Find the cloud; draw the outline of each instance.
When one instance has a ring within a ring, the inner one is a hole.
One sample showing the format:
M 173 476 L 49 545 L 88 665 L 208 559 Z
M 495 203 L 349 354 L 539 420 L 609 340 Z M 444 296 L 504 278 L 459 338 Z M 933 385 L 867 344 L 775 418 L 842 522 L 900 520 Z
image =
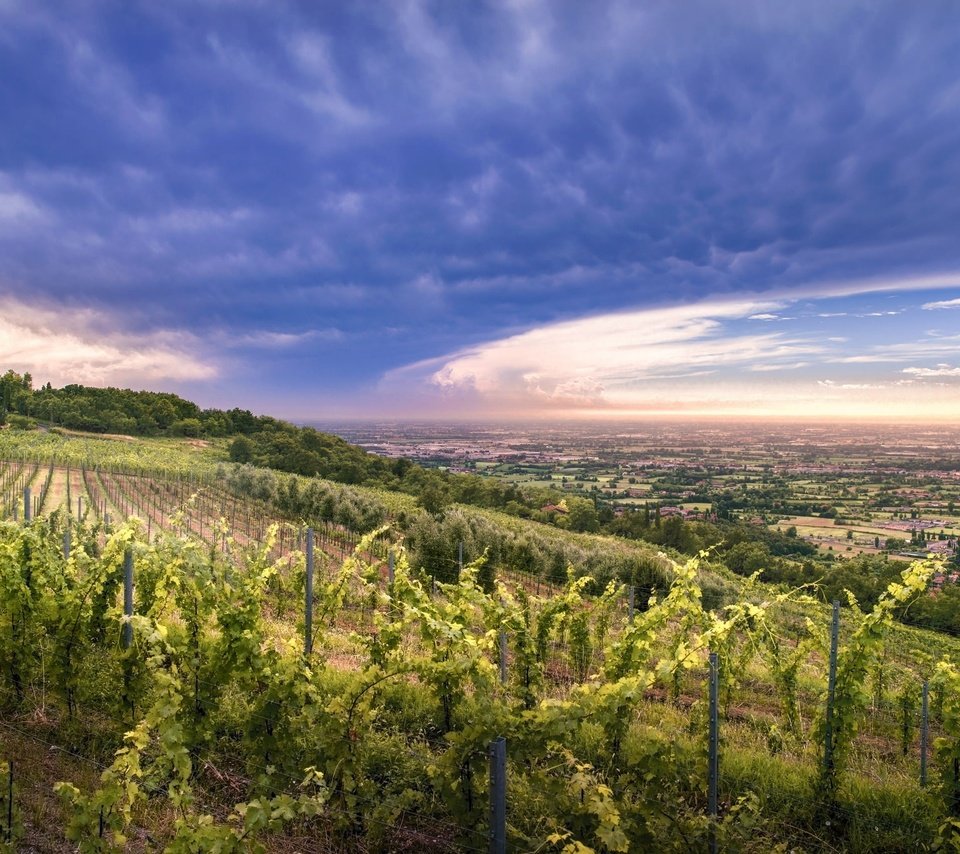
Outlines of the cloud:
M 69 63 L 71 76 L 75 85 L 83 91 L 89 103 L 107 119 L 134 133 L 155 136 L 165 131 L 167 120 L 164 105 L 160 99 L 153 95 L 141 92 L 126 67 L 109 59 L 93 45 L 81 38 L 74 40 L 63 34 L 61 39 Z
M 21 223 L 37 222 L 46 219 L 45 211 L 31 198 L 25 194 L 17 191 L 4 191 L 0 188 L 0 223 L 7 227 Z
M 894 363 L 934 357 L 948 357 L 960 352 L 960 334 L 951 336 L 929 337 L 915 341 L 876 345 L 864 348 L 864 352 L 853 355 L 836 357 L 830 360 L 837 363 L 856 364 L 883 363 Z
M 903 373 L 912 375 L 921 378 L 946 377 L 960 377 L 960 367 L 953 367 L 947 364 L 940 364 L 933 368 L 917 367 L 909 367 L 902 370 Z
M 831 380 L 819 380 L 818 385 L 831 389 L 844 390 L 872 390 L 885 388 L 882 384 L 838 382 Z
M 300 31 L 286 39 L 287 48 L 305 79 L 305 87 L 298 96 L 311 110 L 331 119 L 341 126 L 356 126 L 369 124 L 374 120 L 369 111 L 354 103 L 344 94 L 337 67 L 331 52 L 329 40 L 320 34 Z
M 922 309 L 927 310 L 956 309 L 960 309 L 960 298 L 929 302 L 922 304 Z
M 202 355 L 199 342 L 193 336 L 173 331 L 159 330 L 144 334 L 110 332 L 115 323 L 112 318 L 90 309 L 31 305 L 6 297 L 0 299 L 0 364 L 6 369 L 32 372 L 36 380 L 60 385 L 68 383 L 162 387 L 171 382 L 215 379 L 219 372 L 216 363 Z
M 897 275 L 869 276 L 852 276 L 846 279 L 840 279 L 824 276 L 796 286 L 796 294 L 813 298 L 854 296 L 864 294 L 892 294 L 931 290 L 955 289 L 960 278 L 960 272 L 953 270 L 942 272 L 918 274 L 904 273 Z M 843 316 L 847 312 L 820 314 L 824 317 Z
M 798 320 L 772 312 L 803 300 L 827 301 L 893 290 L 892 280 L 867 279 L 835 285 L 832 291 L 819 282 L 792 291 L 709 300 L 686 305 L 605 314 L 548 324 L 434 359 L 426 360 L 386 374 L 409 381 L 415 375 L 447 393 L 466 390 L 483 396 L 530 402 L 561 397 L 593 405 L 605 400 L 610 405 L 638 397 L 640 383 L 679 378 L 686 374 L 724 368 L 758 374 L 807 368 L 812 362 L 842 364 L 903 361 L 921 354 L 952 353 L 960 349 L 960 339 L 955 336 L 865 347 L 854 355 L 843 355 L 830 345 L 849 344 L 850 336 L 817 337 L 812 329 L 756 335 L 735 332 L 735 320 Z M 945 277 L 905 277 L 902 290 L 939 286 Z M 853 313 L 858 318 L 898 315 L 900 308 L 878 312 Z M 845 389 L 879 388 L 875 384 L 847 383 Z M 849 312 L 821 312 L 818 316 L 847 316 Z M 430 277 L 431 286 L 440 284 Z
M 759 363 L 748 366 L 748 370 L 754 372 L 770 372 L 788 370 L 797 370 L 809 366 L 810 362 L 806 361 L 798 361 L 798 362 L 779 364 L 765 364 Z
M 336 328 L 325 328 L 321 329 L 313 329 L 298 333 L 290 333 L 265 330 L 252 331 L 239 336 L 223 331 L 216 336 L 221 345 L 233 349 L 241 349 L 249 347 L 261 349 L 274 349 L 278 350 L 289 349 L 313 341 L 337 342 L 344 338 L 344 333 Z
M 434 386 L 449 393 L 461 391 L 531 403 L 558 400 L 594 405 L 602 401 L 614 404 L 642 396 L 644 382 L 672 381 L 683 376 L 702 376 L 719 368 L 785 360 L 795 363 L 797 356 L 822 352 L 822 346 L 810 340 L 779 334 L 747 335 L 725 335 L 723 321 L 748 317 L 764 307 L 765 302 L 732 300 L 603 315 L 551 324 L 408 368 L 397 375 L 418 374 Z
M 343 80 L 332 53 L 329 41 L 324 34 L 305 29 L 281 34 L 273 51 L 264 51 L 260 44 L 251 44 L 234 33 L 212 32 L 205 40 L 208 53 L 215 61 L 211 71 L 218 77 L 225 77 L 242 91 L 249 92 L 252 109 L 244 119 L 233 118 L 243 126 L 249 122 L 265 125 L 280 120 L 288 123 L 275 130 L 296 139 L 324 127 L 335 126 L 340 133 L 351 133 L 376 125 L 376 116 L 363 105 L 354 102 L 344 90 Z M 278 54 L 287 59 L 294 72 L 290 73 L 277 62 Z
M 877 344 L 870 311 L 846 312 L 845 335 L 823 338 L 804 311 L 795 317 L 773 312 L 803 301 L 814 306 L 836 300 L 866 302 L 872 299 L 874 280 L 859 283 L 845 283 L 835 295 L 814 284 L 789 294 L 779 292 L 713 299 L 690 304 L 603 314 L 549 323 L 386 373 L 380 388 L 393 385 L 422 395 L 432 387 L 436 398 L 462 411 L 504 411 L 534 415 L 551 411 L 615 414 L 619 412 L 695 412 L 702 408 L 734 414 L 789 414 L 838 413 L 848 406 L 852 417 L 908 417 L 929 409 L 928 417 L 943 418 L 945 412 L 960 413 L 956 402 L 933 397 L 912 408 L 882 400 L 882 392 L 897 380 L 884 371 L 851 366 L 904 362 L 923 356 L 960 352 L 960 336 L 927 336 L 921 339 Z M 752 333 L 747 323 L 770 315 L 783 322 L 775 332 Z M 816 379 L 811 372 L 829 366 L 845 366 L 839 376 Z M 900 321 L 905 332 L 916 330 L 904 320 Z M 883 316 L 901 312 L 898 308 L 881 311 Z M 924 374 L 906 369 L 914 378 Z
M 225 232 L 232 232 L 249 225 L 254 218 L 253 213 L 247 208 L 228 209 L 224 210 L 186 206 L 178 206 L 156 212 L 149 216 L 137 217 L 129 221 L 128 226 L 131 231 L 146 235 L 202 235 L 207 236 Z

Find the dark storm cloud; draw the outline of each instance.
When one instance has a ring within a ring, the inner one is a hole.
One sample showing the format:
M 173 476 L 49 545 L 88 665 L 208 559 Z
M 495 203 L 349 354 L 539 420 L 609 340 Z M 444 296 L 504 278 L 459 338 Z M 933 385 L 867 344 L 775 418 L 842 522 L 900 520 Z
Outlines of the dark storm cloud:
M 783 292 L 810 282 L 955 269 L 958 259 L 955 225 L 960 214 L 960 83 L 955 72 L 960 36 L 960 7 L 953 3 L 692 4 L 518 3 L 261 3 L 73 4 L 56 10 L 0 2 L 0 284 L 21 302 L 82 307 L 108 313 L 123 332 L 178 330 L 257 363 L 257 383 L 293 387 L 307 378 L 326 388 L 372 381 L 385 370 L 556 319 L 739 292 Z

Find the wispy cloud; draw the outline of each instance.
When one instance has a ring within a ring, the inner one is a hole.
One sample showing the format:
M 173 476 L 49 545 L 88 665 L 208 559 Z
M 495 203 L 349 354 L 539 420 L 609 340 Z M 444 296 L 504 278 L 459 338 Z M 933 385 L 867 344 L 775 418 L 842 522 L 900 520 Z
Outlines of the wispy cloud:
M 795 364 L 798 356 L 823 352 L 823 346 L 811 340 L 775 333 L 759 335 L 726 335 L 723 321 L 748 317 L 764 307 L 764 302 L 729 300 L 669 308 L 624 312 L 552 324 L 405 369 L 392 376 L 421 375 L 437 388 L 449 391 L 463 390 L 508 399 L 526 398 L 531 402 L 596 403 L 603 400 L 613 403 L 640 393 L 643 382 L 671 380 L 684 376 L 702 376 L 719 368 L 787 360 Z
M 114 319 L 95 311 L 67 306 L 29 305 L 10 298 L 1 298 L 0 303 L 0 365 L 20 371 L 32 371 L 36 379 L 56 384 L 79 383 L 99 385 L 120 384 L 160 387 L 172 382 L 210 380 L 219 375 L 216 363 L 202 354 L 200 342 L 191 335 L 169 330 L 157 330 L 143 335 L 110 332 Z
M 960 367 L 954 367 L 948 364 L 940 364 L 932 368 L 922 367 L 908 367 L 903 369 L 903 373 L 912 375 L 919 378 L 932 378 L 955 377 L 960 377 Z
M 798 362 L 778 364 L 766 364 L 760 363 L 749 365 L 746 369 L 752 372 L 760 372 L 793 371 L 810 366 L 810 362 L 806 361 L 798 361 Z
M 831 389 L 848 390 L 875 390 L 885 388 L 882 384 L 838 382 L 831 380 L 819 380 L 818 385 Z
M 832 360 L 838 363 L 855 364 L 886 363 L 901 363 L 925 358 L 948 357 L 960 352 L 960 335 L 938 337 L 930 337 L 919 340 L 876 345 L 864 348 L 864 352 L 853 355 L 840 356 Z
M 7 228 L 15 227 L 19 224 L 28 224 L 40 222 L 46 219 L 47 215 L 40 205 L 32 198 L 24 193 L 17 190 L 4 190 L 2 182 L 0 182 L 0 222 Z
M 688 305 L 619 312 L 547 324 L 387 373 L 383 384 L 415 389 L 419 395 L 432 388 L 444 399 L 459 399 L 464 406 L 531 413 L 554 409 L 610 412 L 677 408 L 677 412 L 696 410 L 697 404 L 724 407 L 726 411 L 806 414 L 805 408 L 834 412 L 848 405 L 861 416 L 886 417 L 904 409 L 881 399 L 880 391 L 910 377 L 953 376 L 952 369 L 942 363 L 937 369 L 903 368 L 913 359 L 960 352 L 960 337 L 928 335 L 916 340 L 875 343 L 875 316 L 898 317 L 905 309 L 848 312 L 816 311 L 834 301 L 874 300 L 873 282 L 864 282 L 860 294 L 850 282 L 831 295 L 816 285 L 793 293 L 708 300 Z M 821 337 L 806 325 L 804 312 L 794 317 L 779 311 L 802 302 L 816 314 L 843 316 L 847 335 Z M 755 335 L 747 324 L 768 318 L 784 321 L 773 331 Z M 812 375 L 827 368 L 834 376 Z M 885 363 L 895 367 L 897 374 L 891 374 Z
M 925 310 L 960 309 L 960 298 L 945 300 L 928 302 L 923 304 L 922 307 Z
M 341 126 L 358 126 L 370 124 L 374 119 L 369 110 L 355 103 L 344 93 L 339 71 L 331 54 L 330 40 L 320 33 L 299 31 L 288 37 L 285 41 L 288 50 L 298 68 L 304 76 L 304 87 L 298 95 L 308 108 L 334 121 Z
M 216 339 L 221 346 L 233 349 L 241 349 L 249 347 L 280 350 L 293 348 L 311 342 L 321 341 L 332 342 L 341 341 L 344 337 L 343 331 L 336 328 L 313 329 L 296 333 L 261 330 L 249 332 L 241 336 L 232 335 L 226 331 L 219 332 Z
M 126 67 L 108 57 L 85 39 L 71 39 L 67 34 L 59 33 L 69 63 L 71 76 L 77 88 L 84 92 L 88 100 L 106 120 L 120 124 L 126 129 L 135 133 L 154 136 L 163 132 L 167 124 L 166 110 L 162 100 L 155 95 L 141 91 Z

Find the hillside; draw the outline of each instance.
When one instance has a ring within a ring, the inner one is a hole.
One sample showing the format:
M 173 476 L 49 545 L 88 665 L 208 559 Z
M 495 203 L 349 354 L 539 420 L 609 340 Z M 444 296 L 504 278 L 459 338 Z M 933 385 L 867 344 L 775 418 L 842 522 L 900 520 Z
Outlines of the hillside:
M 465 504 L 431 515 L 405 494 L 282 474 L 228 462 L 228 443 L 174 439 L 113 440 L 5 430 L 0 436 L 4 525 L 1 530 L 4 756 L 14 760 L 15 835 L 21 850 L 69 850 L 64 834 L 92 851 L 135 845 L 168 850 L 247 850 L 255 836 L 269 850 L 466 850 L 484 848 L 488 826 L 487 745 L 506 736 L 509 774 L 506 827 L 512 850 L 637 850 L 656 842 L 660 850 L 706 850 L 715 837 L 721 850 L 904 851 L 951 839 L 952 760 L 960 742 L 955 708 L 958 644 L 953 638 L 898 626 L 890 618 L 923 588 L 935 565 L 917 565 L 865 615 L 846 607 L 841 615 L 830 765 L 824 763 L 830 609 L 801 592 L 788 593 L 740 578 L 708 557 L 691 562 L 641 542 L 565 531 Z M 707 754 L 709 651 L 718 653 L 719 770 L 716 820 L 712 820 Z M 309 654 L 304 657 L 305 523 L 314 526 L 314 581 Z M 135 561 L 134 644 L 123 650 L 123 553 Z M 919 787 L 921 686 L 929 683 L 928 787 Z M 29 486 L 33 522 L 22 525 L 23 489 Z M 70 531 L 70 561 L 63 561 L 65 532 Z M 51 786 L 69 780 L 55 799 Z
M 501 508 L 511 505 L 531 511 L 550 498 L 550 492 L 526 494 L 499 481 L 426 468 L 404 459 L 390 459 L 368 453 L 334 435 L 237 408 L 229 410 L 205 409 L 174 394 L 69 385 L 57 390 L 48 385 L 34 390 L 30 374 L 21 375 L 9 370 L 0 379 L 0 426 L 6 424 L 28 429 L 42 423 L 47 429 L 64 429 L 96 434 L 128 435 L 132 437 L 189 438 L 207 440 L 230 439 L 227 449 L 230 460 L 307 476 L 319 476 L 350 484 L 387 488 L 413 495 L 425 506 L 434 510 L 458 501 L 480 506 Z

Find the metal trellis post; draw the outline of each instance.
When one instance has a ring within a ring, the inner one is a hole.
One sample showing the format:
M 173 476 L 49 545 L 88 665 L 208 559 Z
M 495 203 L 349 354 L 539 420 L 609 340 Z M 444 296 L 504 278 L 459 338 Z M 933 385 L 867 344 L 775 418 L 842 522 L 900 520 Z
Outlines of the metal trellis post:
M 712 820 L 716 820 L 718 813 L 718 778 L 719 774 L 718 749 L 719 722 L 718 709 L 718 654 L 712 651 L 709 655 L 709 730 L 708 761 L 708 811 Z M 715 834 L 715 828 L 711 828 L 711 852 L 717 852 L 717 842 Z
M 314 529 L 308 526 L 306 534 L 306 590 L 305 613 L 304 648 L 305 655 L 309 656 L 312 652 L 313 585 L 314 577 Z
M 927 761 L 929 730 L 928 707 L 928 702 L 929 686 L 928 681 L 924 681 L 922 688 L 921 723 L 920 754 L 920 786 L 925 787 L 927 783 Z
M 125 619 L 123 629 L 123 647 L 128 650 L 132 645 L 133 637 L 133 625 L 131 620 L 133 613 L 133 583 L 134 563 L 132 550 L 128 548 L 124 555 L 124 613 Z
M 500 678 L 501 684 L 506 685 L 508 676 L 507 669 L 507 654 L 508 650 L 507 639 L 507 632 L 501 627 L 499 634 L 499 662 Z
M 833 767 L 833 717 L 839 635 L 839 600 L 834 600 L 833 605 L 831 629 L 831 640 L 828 679 L 828 685 L 827 708 L 825 725 L 824 766 L 829 773 Z
M 504 737 L 499 737 L 489 744 L 488 752 L 489 758 L 490 786 L 490 813 L 489 850 L 490 854 L 505 854 L 506 850 L 506 741 Z

